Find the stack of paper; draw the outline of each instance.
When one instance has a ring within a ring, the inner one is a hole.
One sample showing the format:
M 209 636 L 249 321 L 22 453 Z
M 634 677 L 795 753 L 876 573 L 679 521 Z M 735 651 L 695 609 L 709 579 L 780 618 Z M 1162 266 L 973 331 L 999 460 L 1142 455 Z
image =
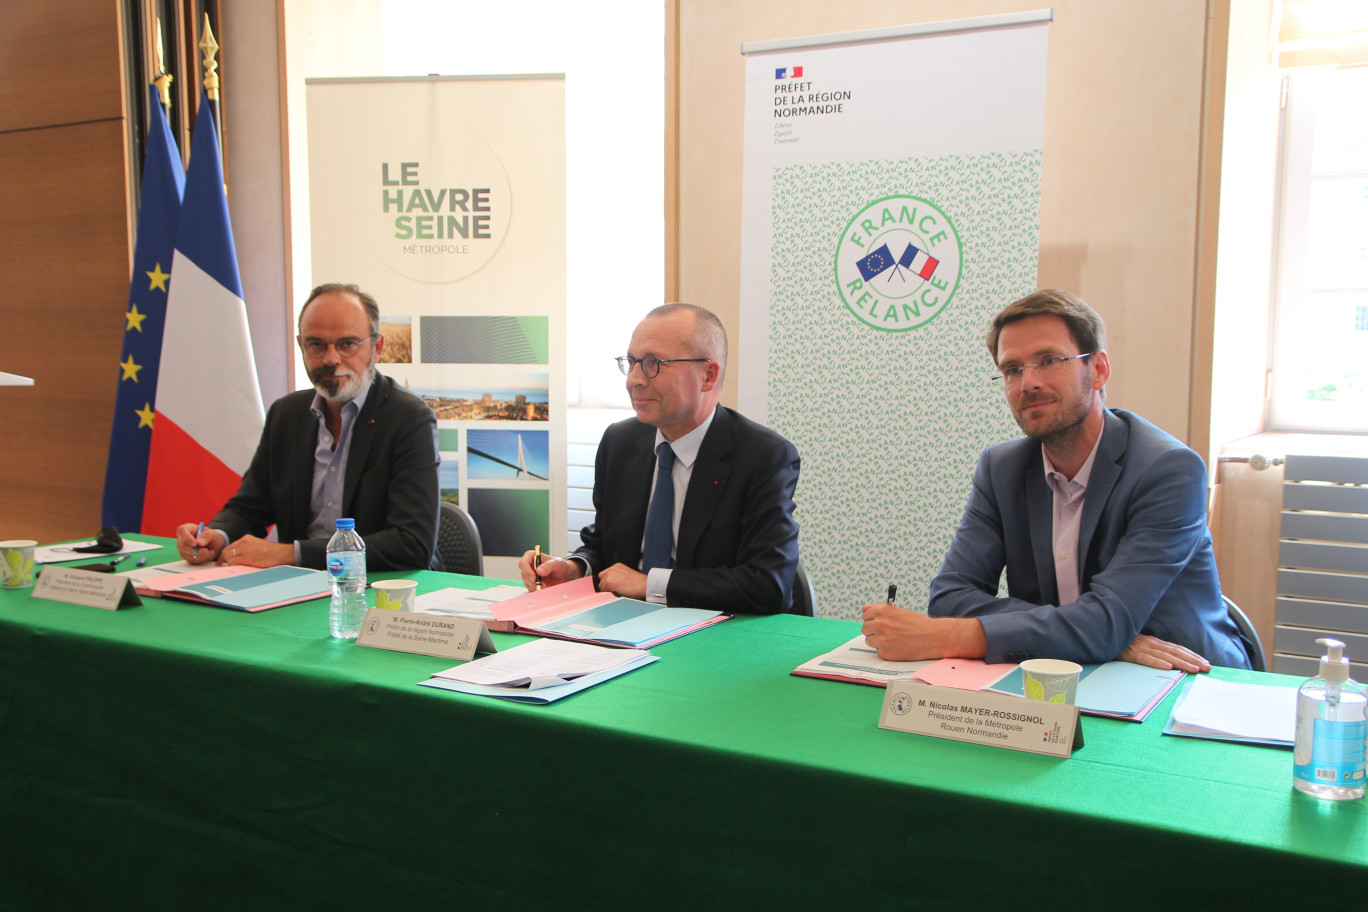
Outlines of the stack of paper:
M 1244 684 L 1221 681 L 1203 675 L 1197 677 L 1179 698 L 1164 733 L 1180 736 L 1290 747 L 1294 745 L 1297 687 Z
M 524 592 L 491 607 L 497 620 L 514 622 L 518 631 L 616 647 L 647 648 L 728 619 L 719 611 L 663 606 L 595 591 L 592 577 L 583 577 L 575 581 L 532 592 Z
M 1185 673 L 1178 670 L 1163 670 L 1124 661 L 1115 661 L 1096 665 L 1084 665 L 1074 701 L 1084 714 L 1142 722 L 1174 687 L 1183 679 Z M 1024 696 L 1023 676 L 1018 666 L 983 689 L 993 692 Z
M 500 585 L 480 590 L 450 587 L 418 595 L 415 600 L 415 613 L 454 616 L 479 620 L 485 623 L 489 630 L 504 632 L 512 631 L 516 625 L 511 621 L 501 621 L 495 618 L 491 608 L 494 604 L 524 594 L 526 590 L 522 586 L 508 585 Z
M 471 694 L 493 696 L 522 702 L 549 703 L 655 661 L 659 658 L 643 650 L 625 650 L 557 640 L 544 639 L 523 644 L 437 673 L 421 685 Z
M 866 645 L 864 636 L 860 634 L 836 649 L 800 665 L 791 674 L 880 686 L 897 677 L 910 676 L 929 684 L 974 691 L 985 691 L 1025 697 L 1019 666 L 1011 664 L 988 664 L 976 659 L 946 659 L 911 662 L 892 662 L 881 659 Z M 1125 662 L 1112 662 L 1099 665 L 1084 665 L 1076 697 L 1080 712 L 1141 722 L 1183 677 L 1183 672 L 1158 670 Z
M 218 566 L 181 573 L 152 575 L 136 580 L 135 587 L 139 595 L 154 597 L 163 596 L 250 612 L 255 612 L 330 595 L 332 581 L 326 572 L 291 566 L 281 566 L 263 569 L 240 566 Z

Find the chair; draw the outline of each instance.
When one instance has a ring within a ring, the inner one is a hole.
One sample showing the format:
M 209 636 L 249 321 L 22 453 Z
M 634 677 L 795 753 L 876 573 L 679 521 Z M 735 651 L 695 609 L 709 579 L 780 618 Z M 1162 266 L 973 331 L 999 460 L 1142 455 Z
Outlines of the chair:
M 440 505 L 437 548 L 441 571 L 479 576 L 483 576 L 483 553 L 480 535 L 472 518 L 458 505 L 443 501 Z
M 815 617 L 817 609 L 817 600 L 814 586 L 800 558 L 797 565 L 793 589 L 793 601 L 790 613 L 802 616 Z
M 1223 595 L 1222 597 L 1231 620 L 1235 625 L 1251 661 L 1251 667 L 1256 671 L 1267 671 L 1267 665 L 1264 650 L 1258 634 L 1247 615 L 1229 598 Z

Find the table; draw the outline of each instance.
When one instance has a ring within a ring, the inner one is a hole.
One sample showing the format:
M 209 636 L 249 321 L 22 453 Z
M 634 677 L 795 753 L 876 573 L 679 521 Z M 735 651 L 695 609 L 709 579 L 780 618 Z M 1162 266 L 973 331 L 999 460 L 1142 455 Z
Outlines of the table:
M 111 613 L 3 592 L 0 601 L 0 904 L 8 908 L 353 908 L 600 909 L 1084 907 L 1291 907 L 1317 889 L 1354 897 L 1368 881 L 1368 803 L 1323 803 L 1293 791 L 1289 751 L 1160 736 L 1173 697 L 1143 724 L 1085 717 L 1086 746 L 1066 761 L 877 729 L 882 689 L 790 676 L 789 670 L 853 636 L 851 622 L 790 616 L 741 617 L 655 648 L 659 662 L 552 705 L 528 706 L 414 686 L 451 661 L 366 648 L 328 638 L 325 599 L 251 615 L 165 599 Z M 422 571 L 420 592 L 471 580 Z M 1257 673 L 1217 670 L 1220 677 L 1253 681 Z M 525 638 L 495 634 L 500 649 Z

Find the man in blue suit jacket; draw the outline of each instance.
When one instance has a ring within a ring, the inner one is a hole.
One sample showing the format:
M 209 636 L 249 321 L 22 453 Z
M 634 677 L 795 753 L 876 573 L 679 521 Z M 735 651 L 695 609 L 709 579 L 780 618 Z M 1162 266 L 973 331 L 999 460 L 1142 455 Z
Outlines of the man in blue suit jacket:
M 1206 470 L 1199 455 L 1132 412 L 1104 408 L 1104 387 L 1111 373 L 1101 318 L 1081 300 L 1058 290 L 1040 291 L 1007 307 L 994 319 L 987 345 L 1002 373 L 1008 402 L 1026 437 L 987 449 L 979 461 L 968 505 L 940 572 L 930 586 L 929 616 L 888 605 L 865 605 L 864 634 L 882 658 L 901 660 L 954 656 L 1009 663 L 1043 656 L 1093 664 L 1118 658 L 1162 668 L 1205 671 L 1215 664 L 1248 668 L 1249 658 L 1224 607 L 1206 517 Z M 998 582 L 1005 567 L 1009 596 L 998 598 Z
M 531 551 L 519 563 L 523 581 L 531 590 L 539 579 L 548 586 L 593 573 L 599 590 L 658 603 L 742 613 L 776 613 L 790 611 L 798 551 L 793 495 L 801 464 L 795 447 L 782 436 L 718 404 L 727 355 L 725 331 L 715 315 L 701 307 L 675 303 L 655 308 L 635 329 L 626 356 L 619 360 L 637 416 L 608 427 L 597 452 L 594 491 L 595 520 L 581 531 L 582 546 L 567 559 L 546 561 L 536 568 Z M 670 504 L 661 513 L 659 547 L 652 548 L 652 523 L 659 502 Z

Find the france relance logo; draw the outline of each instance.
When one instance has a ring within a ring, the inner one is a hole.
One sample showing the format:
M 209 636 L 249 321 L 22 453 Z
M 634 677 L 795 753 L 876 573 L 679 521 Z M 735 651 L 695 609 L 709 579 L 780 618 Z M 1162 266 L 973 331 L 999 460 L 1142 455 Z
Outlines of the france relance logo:
M 886 331 L 908 331 L 925 325 L 949 305 L 957 289 L 961 275 L 962 244 L 956 228 L 945 213 L 929 201 L 913 196 L 890 196 L 868 204 L 851 218 L 838 241 L 835 263 L 835 275 L 841 299 L 853 314 L 869 326 Z

